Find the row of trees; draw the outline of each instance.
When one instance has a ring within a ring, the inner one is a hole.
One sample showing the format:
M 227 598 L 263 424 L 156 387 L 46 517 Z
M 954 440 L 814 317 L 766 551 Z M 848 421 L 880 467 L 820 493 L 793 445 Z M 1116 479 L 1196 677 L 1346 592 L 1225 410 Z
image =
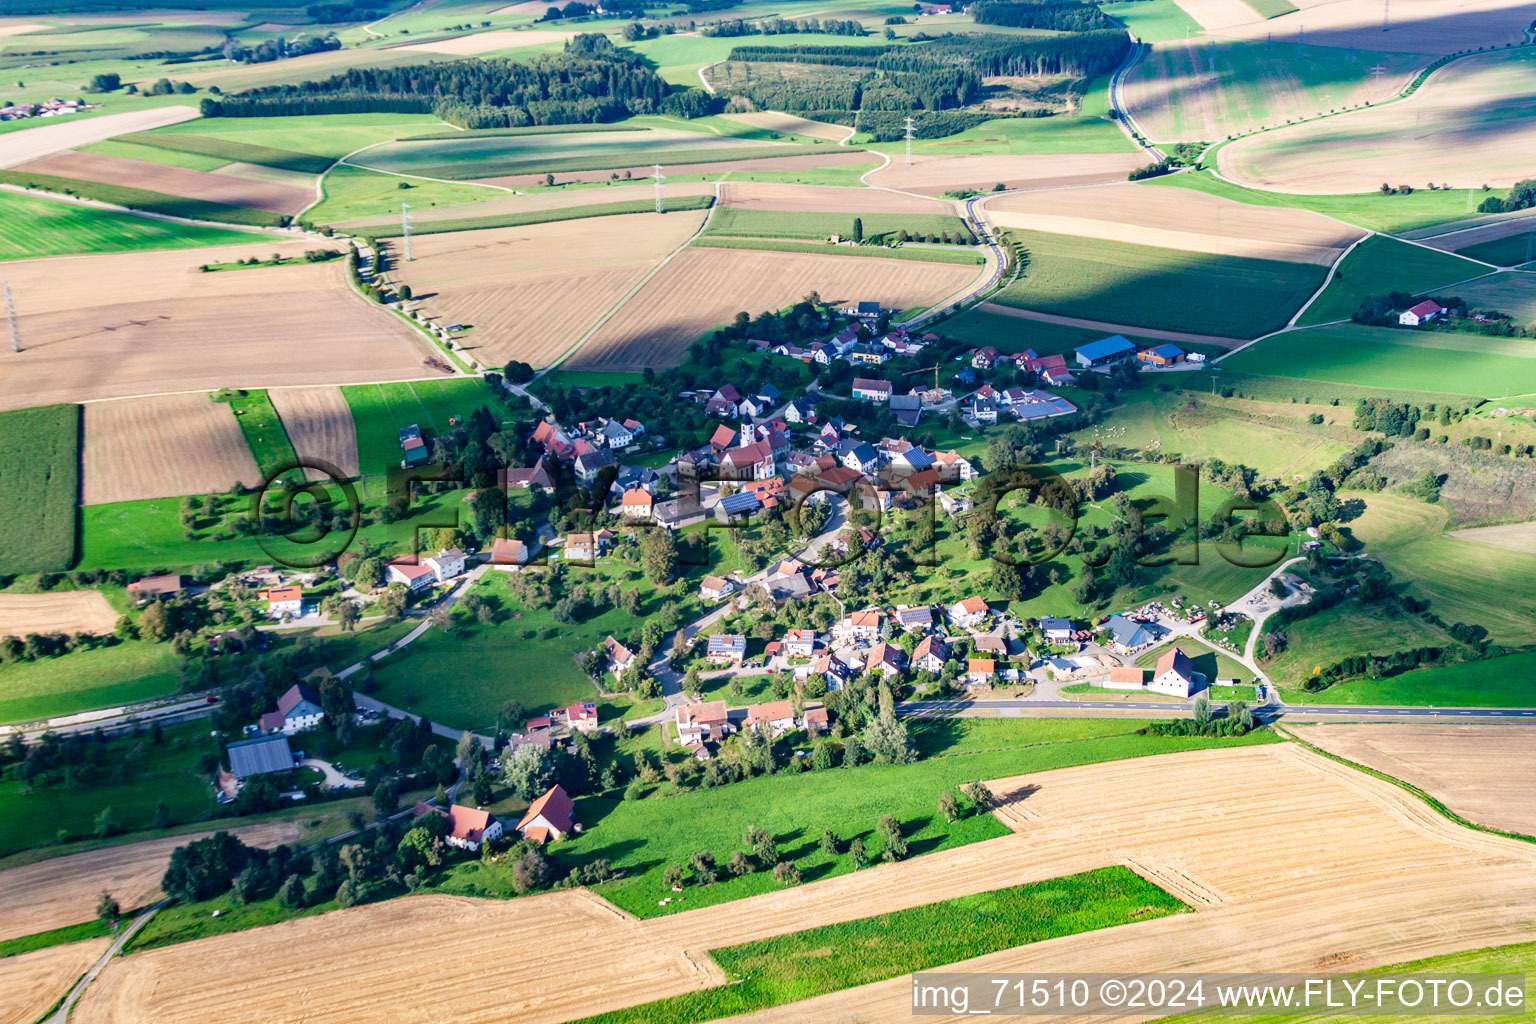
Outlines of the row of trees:
M 734 19 L 702 24 L 697 29 L 700 36 L 713 37 L 736 37 L 756 35 L 820 34 L 860 37 L 868 35 L 868 31 L 861 22 L 852 19 L 812 18 L 795 19 L 771 18 L 759 20 Z

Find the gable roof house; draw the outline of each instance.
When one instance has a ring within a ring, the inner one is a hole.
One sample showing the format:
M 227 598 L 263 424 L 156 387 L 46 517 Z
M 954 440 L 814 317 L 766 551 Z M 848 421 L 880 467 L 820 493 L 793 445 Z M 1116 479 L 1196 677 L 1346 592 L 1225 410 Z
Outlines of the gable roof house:
M 574 803 L 558 783 L 534 801 L 528 808 L 516 827 L 523 838 L 540 843 L 563 839 L 580 829 L 574 819 Z
M 1170 366 L 1183 361 L 1185 357 L 1184 351 L 1169 342 L 1160 345 L 1143 349 L 1136 354 L 1139 362 L 1154 366 Z
M 933 622 L 932 609 L 925 605 L 920 606 L 902 607 L 896 609 L 893 616 L 894 620 L 899 627 L 907 632 L 924 631 L 931 629 Z
M 775 464 L 772 446 L 766 441 L 757 441 L 750 444 L 731 449 L 724 454 L 721 465 L 721 475 L 724 480 L 765 480 L 775 475 Z
M 885 402 L 889 400 L 893 389 L 891 383 L 880 379 L 854 378 L 852 385 L 852 397 L 866 401 Z
M 1106 622 L 1105 627 L 1111 634 L 1114 644 L 1128 652 L 1137 650 L 1153 642 L 1154 637 L 1142 624 L 1117 613 Z
M 867 609 L 849 614 L 834 624 L 832 631 L 835 637 L 841 641 L 873 640 L 879 637 L 882 625 L 882 613 L 877 609 Z
M 715 634 L 708 638 L 706 653 L 707 659 L 712 662 L 740 665 L 744 659 L 746 648 L 746 639 L 743 635 Z
M 939 472 L 941 479 L 948 481 L 953 480 L 968 481 L 976 476 L 973 464 L 967 458 L 952 450 L 945 452 L 938 452 L 934 454 L 935 467 Z
M 905 655 L 902 649 L 893 644 L 881 642 L 871 647 L 866 658 L 865 673 L 880 671 L 888 675 L 902 675 L 906 661 Z
M 968 685 L 979 686 L 991 686 L 996 677 L 995 662 L 992 658 L 970 658 L 967 662 L 966 680 Z
M 616 461 L 611 452 L 606 449 L 594 449 L 577 456 L 574 468 L 576 479 L 580 486 L 588 487 L 595 483 L 603 470 L 616 466 Z
M 409 560 L 412 556 L 403 556 L 402 558 L 390 561 L 386 567 L 386 580 L 390 583 L 401 583 L 412 591 L 424 589 L 436 582 L 436 575 L 432 568 L 423 562 Z
M 488 811 L 453 803 L 448 812 L 448 831 L 443 840 L 448 845 L 471 851 L 478 850 L 483 842 L 493 841 L 502 835 L 503 825 Z
M 678 705 L 675 709 L 675 722 L 681 743 L 689 744 L 700 741 L 718 741 L 735 728 L 730 721 L 727 706 L 723 700 Z
M 892 395 L 889 400 L 889 406 L 899 425 L 910 428 L 918 425 L 922 412 L 922 402 L 921 397 L 915 394 L 907 395 Z
M 278 732 L 289 735 L 317 727 L 321 724 L 324 715 L 320 694 L 304 684 L 295 684 L 276 699 L 275 710 L 263 714 L 258 721 L 259 728 L 265 733 Z
M 786 699 L 747 706 L 744 727 L 756 729 L 760 724 L 768 729 L 770 736 L 778 736 L 795 728 L 796 723 L 791 702 Z
M 1427 299 L 1404 311 L 1399 316 L 1399 324 L 1407 326 L 1418 326 L 1431 321 L 1446 312 L 1446 308 L 1441 306 L 1437 301 Z
M 763 507 L 758 495 L 748 489 L 722 498 L 715 504 L 715 518 L 721 522 L 744 519 L 753 515 Z
M 422 564 L 430 570 L 437 582 L 444 582 L 464 572 L 465 566 L 465 556 L 463 551 L 457 548 L 451 548 L 439 552 L 422 560 Z
M 814 629 L 805 628 L 789 629 L 783 641 L 783 651 L 787 657 L 802 657 L 809 658 L 813 653 L 817 635 Z
M 937 675 L 942 672 L 949 658 L 949 652 L 941 637 L 930 634 L 919 641 L 913 651 L 911 665 L 916 671 L 925 671 Z
M 552 490 L 556 487 L 554 479 L 545 466 L 545 456 L 541 454 L 532 467 L 508 469 L 502 472 L 506 488 L 513 489 L 525 489 L 537 486 Z
M 1195 688 L 1195 674 L 1192 661 L 1179 647 L 1175 647 L 1158 659 L 1153 671 L 1153 678 L 1146 684 L 1149 690 L 1186 698 L 1192 694 Z
M 627 670 L 634 660 L 635 654 L 611 635 L 604 638 L 601 647 L 606 656 L 607 669 L 617 675 L 621 675 Z
M 652 516 L 654 504 L 654 499 L 650 492 L 640 487 L 632 487 L 623 493 L 620 503 L 620 512 L 622 517 L 627 520 L 648 521 Z
M 1055 644 L 1064 644 L 1072 642 L 1075 632 L 1074 628 L 1070 620 L 1065 618 L 1045 616 L 1040 619 L 1040 628 L 1045 639 L 1049 642 Z
M 706 576 L 701 582 L 699 592 L 701 599 L 715 601 L 726 597 L 736 589 L 735 583 L 728 578 L 713 576 Z
M 495 538 L 492 543 L 490 555 L 490 563 L 499 570 L 508 571 L 528 563 L 532 555 L 529 546 L 521 540 L 508 538 Z
M 786 406 L 782 414 L 785 420 L 793 424 L 812 424 L 816 423 L 815 400 L 809 396 L 803 396 L 792 401 Z
M 954 625 L 965 628 L 978 624 L 990 615 L 990 609 L 985 600 L 978 596 L 972 596 L 957 602 L 947 610 L 948 617 Z
M 839 446 L 847 445 L 846 450 L 841 452 L 843 465 L 866 475 L 874 473 L 879 467 L 879 455 L 874 446 L 867 442 L 844 442 Z

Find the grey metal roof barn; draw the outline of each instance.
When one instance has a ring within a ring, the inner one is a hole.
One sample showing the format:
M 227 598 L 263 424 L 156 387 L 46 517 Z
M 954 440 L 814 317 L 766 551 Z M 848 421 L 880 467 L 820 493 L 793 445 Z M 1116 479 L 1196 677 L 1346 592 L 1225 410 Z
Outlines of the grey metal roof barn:
M 286 736 L 278 735 L 229 743 L 226 748 L 232 775 L 241 779 L 260 774 L 291 770 L 293 766 L 293 756 Z

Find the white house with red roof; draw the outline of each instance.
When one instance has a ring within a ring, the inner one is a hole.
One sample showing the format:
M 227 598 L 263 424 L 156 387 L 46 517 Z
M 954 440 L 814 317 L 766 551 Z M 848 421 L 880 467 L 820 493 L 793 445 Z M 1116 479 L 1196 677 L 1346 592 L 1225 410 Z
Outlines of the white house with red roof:
M 1192 661 L 1180 648 L 1175 647 L 1159 658 L 1154 667 L 1153 678 L 1146 684 L 1149 690 L 1170 695 L 1187 698 L 1194 692 L 1196 675 Z
M 879 379 L 855 378 L 852 383 L 852 396 L 856 399 L 867 401 L 880 402 L 888 401 L 892 393 L 893 386 L 890 382 Z
M 563 718 L 570 729 L 588 734 L 593 734 L 597 732 L 599 727 L 599 720 L 596 705 L 592 702 L 579 702 L 568 706 L 556 712 L 557 716 Z
M 401 583 L 411 591 L 419 591 L 430 587 L 437 579 L 435 571 L 424 562 L 417 562 L 407 556 L 388 563 L 386 569 L 386 579 L 388 583 Z
M 984 599 L 978 596 L 972 596 L 957 602 L 948 609 L 947 614 L 951 622 L 958 627 L 967 628 L 977 625 L 989 617 L 990 613 L 989 607 Z
M 1431 321 L 1448 311 L 1436 301 L 1427 299 L 1404 311 L 1399 316 L 1399 324 L 1407 326 L 1419 326 Z
M 815 630 L 804 628 L 802 629 L 792 629 L 788 631 L 783 641 L 783 651 L 787 657 L 812 657 L 817 637 Z
M 448 831 L 443 840 L 448 845 L 471 851 L 477 851 L 483 842 L 493 841 L 503 835 L 502 823 L 486 810 L 453 804 L 448 813 Z
M 723 701 L 704 702 L 678 705 L 675 709 L 675 722 L 680 741 L 685 745 L 701 741 L 718 741 L 734 729 L 730 722 L 727 704 Z
M 555 785 L 531 804 L 515 828 L 522 837 L 534 842 L 543 843 L 564 839 L 579 829 L 574 819 L 574 803 L 561 786 Z

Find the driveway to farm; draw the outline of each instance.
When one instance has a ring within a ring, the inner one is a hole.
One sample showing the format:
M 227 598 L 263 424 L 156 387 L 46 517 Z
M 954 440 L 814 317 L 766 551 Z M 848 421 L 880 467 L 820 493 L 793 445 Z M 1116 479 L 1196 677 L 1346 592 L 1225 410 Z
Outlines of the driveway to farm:
M 327 787 L 333 789 L 345 789 L 358 788 L 366 785 L 363 780 L 349 778 L 335 769 L 333 765 L 329 762 L 313 758 L 307 758 L 300 762 L 301 766 L 314 768 L 320 771 L 324 777 L 324 782 Z

